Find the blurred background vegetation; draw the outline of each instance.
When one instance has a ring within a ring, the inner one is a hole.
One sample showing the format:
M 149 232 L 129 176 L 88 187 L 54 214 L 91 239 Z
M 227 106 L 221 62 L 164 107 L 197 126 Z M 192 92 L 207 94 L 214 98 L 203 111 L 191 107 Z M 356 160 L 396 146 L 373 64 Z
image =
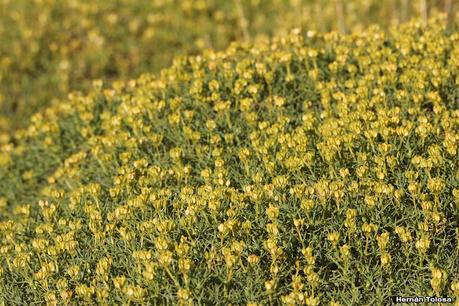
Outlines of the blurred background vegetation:
M 440 12 L 446 12 L 451 26 L 459 6 L 456 0 L 234 0 L 109 0 L 102 1 L 85 0 L 0 0 L 0 143 L 8 142 L 10 132 L 26 125 L 31 114 L 52 103 L 57 103 L 72 90 L 83 90 L 95 79 L 111 80 L 133 78 L 144 72 L 156 72 L 170 64 L 175 56 L 195 54 L 206 48 L 222 49 L 235 40 L 256 40 L 284 33 L 297 26 L 305 30 L 323 31 L 334 30 L 345 32 L 360 31 L 374 22 L 386 29 L 416 16 L 425 20 L 431 15 Z

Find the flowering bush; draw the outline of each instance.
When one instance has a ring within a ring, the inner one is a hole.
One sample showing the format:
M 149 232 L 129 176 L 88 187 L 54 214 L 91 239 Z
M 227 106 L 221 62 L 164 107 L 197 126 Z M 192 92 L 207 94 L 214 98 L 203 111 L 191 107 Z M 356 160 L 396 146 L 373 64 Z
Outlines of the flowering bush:
M 342 35 L 337 33 L 301 35 L 298 31 L 267 41 L 233 44 L 225 51 L 207 51 L 199 56 L 176 59 L 171 67 L 156 75 L 144 75 L 136 79 L 106 85 L 97 80 L 86 94 L 74 93 L 61 102 L 33 116 L 27 129 L 17 131 L 11 141 L 0 148 L 0 300 L 15 304 L 225 304 L 386 305 L 391 295 L 445 295 L 459 297 L 458 245 L 459 165 L 457 146 L 459 139 L 459 33 L 444 30 L 444 20 L 432 19 L 427 27 L 416 21 L 388 33 L 371 26 L 365 33 Z
M 299 26 L 314 30 L 326 30 L 339 27 L 345 30 L 360 29 L 372 22 L 393 25 L 410 16 L 422 16 L 437 10 L 454 11 L 452 0 L 430 1 L 428 7 L 402 0 L 400 4 L 390 1 L 364 0 L 323 0 L 319 1 L 305 0 L 288 1 L 284 0 L 238 0 L 232 1 L 210 0 L 121 0 L 117 1 L 65 0 L 1 0 L 0 8 L 0 144 L 9 141 L 9 130 L 26 126 L 32 113 L 66 96 L 69 91 L 89 88 L 92 78 L 119 79 L 129 79 L 145 72 L 155 72 L 170 65 L 174 56 L 181 54 L 196 54 L 201 50 L 209 48 L 220 49 L 227 47 L 234 40 L 254 40 L 258 37 L 284 32 L 288 29 Z M 400 6 L 400 14 L 393 8 Z M 340 18 L 336 19 L 336 12 L 340 12 Z

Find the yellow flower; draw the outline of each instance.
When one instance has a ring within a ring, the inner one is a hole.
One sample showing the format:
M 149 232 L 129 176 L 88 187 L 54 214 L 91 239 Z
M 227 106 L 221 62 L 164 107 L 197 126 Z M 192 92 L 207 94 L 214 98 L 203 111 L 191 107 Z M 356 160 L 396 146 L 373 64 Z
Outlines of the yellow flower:
M 249 255 L 247 259 L 250 265 L 255 265 L 259 263 L 259 257 L 256 255 L 253 254 Z
M 335 247 L 338 242 L 340 235 L 338 232 L 334 231 L 335 232 L 332 232 L 328 234 L 327 235 L 327 240 L 329 240 Z
M 301 207 L 307 212 L 311 210 L 314 206 L 314 201 L 311 199 L 306 199 L 301 202 Z
M 274 96 L 273 101 L 274 101 L 274 105 L 280 107 L 284 105 L 285 103 L 285 98 L 278 96 Z
M 390 264 L 391 260 L 391 255 L 389 253 L 385 252 L 384 251 L 381 255 L 381 262 L 382 266 L 388 266 Z
M 384 232 L 376 237 L 378 244 L 379 247 L 382 252 L 386 250 L 387 245 L 389 241 L 389 234 L 388 232 Z
M 271 205 L 266 209 L 266 213 L 269 219 L 272 220 L 276 220 L 278 218 L 279 214 L 279 208 L 275 206 Z
M 310 296 L 305 299 L 305 304 L 308 306 L 315 306 L 319 305 L 319 301 L 320 302 L 318 297 L 314 297 L 313 295 Z
M 86 300 L 89 300 L 91 296 L 92 295 L 93 295 L 95 291 L 93 287 L 90 287 L 84 284 L 79 284 L 81 285 L 77 285 L 75 289 L 75 293 L 82 298 Z
M 416 241 L 415 246 L 421 253 L 426 253 L 430 246 L 430 239 L 429 239 L 425 237 Z
M 268 294 L 272 293 L 275 287 L 275 282 L 274 280 L 270 280 L 265 282 L 265 288 L 268 293 Z
M 216 128 L 216 124 L 215 121 L 211 120 L 208 120 L 206 123 L 206 127 L 211 131 L 215 129 Z
M 350 249 L 349 245 L 345 244 L 340 247 L 340 253 L 341 257 L 344 261 L 348 261 L 347 260 L 350 255 Z

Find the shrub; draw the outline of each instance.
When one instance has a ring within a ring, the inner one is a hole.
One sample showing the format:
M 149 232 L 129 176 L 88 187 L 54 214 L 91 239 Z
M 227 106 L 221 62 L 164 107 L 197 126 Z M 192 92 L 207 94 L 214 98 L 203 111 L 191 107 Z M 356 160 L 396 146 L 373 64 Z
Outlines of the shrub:
M 145 72 L 156 72 L 170 65 L 174 56 L 182 54 L 195 54 L 206 48 L 222 49 L 227 47 L 231 41 L 241 39 L 253 40 L 260 36 L 283 32 L 293 27 L 305 27 L 309 29 L 326 30 L 337 26 L 335 15 L 335 1 L 327 0 L 316 1 L 306 0 L 297 1 L 257 0 L 220 1 L 214 0 L 183 1 L 145 0 L 94 1 L 86 0 L 2 0 L 0 4 L 0 135 L 0 143 L 8 143 L 9 131 L 26 126 L 33 113 L 63 97 L 70 91 L 88 88 L 95 77 L 109 80 L 134 78 Z M 346 25 L 347 29 L 362 28 L 372 22 L 390 25 L 405 17 L 393 14 L 393 6 L 387 1 L 343 1 L 341 24 Z M 419 5 L 413 4 L 405 9 L 406 14 L 419 15 Z M 443 1 L 436 1 L 427 8 L 432 11 L 444 8 Z
M 171 67 L 156 75 L 144 75 L 139 78 L 106 86 L 97 80 L 87 94 L 72 93 L 69 98 L 33 116 L 29 128 L 18 132 L 0 151 L 0 261 L 0 297 L 9 303 L 24 304 L 140 303 L 145 304 L 302 304 L 386 305 L 391 295 L 445 295 L 458 297 L 458 241 L 459 167 L 457 150 L 459 119 L 459 33 L 446 31 L 441 20 L 433 19 L 426 28 L 417 21 L 387 33 L 373 27 L 363 33 L 350 35 L 293 33 L 265 42 L 232 44 L 225 52 L 207 51 L 199 56 L 176 59 Z

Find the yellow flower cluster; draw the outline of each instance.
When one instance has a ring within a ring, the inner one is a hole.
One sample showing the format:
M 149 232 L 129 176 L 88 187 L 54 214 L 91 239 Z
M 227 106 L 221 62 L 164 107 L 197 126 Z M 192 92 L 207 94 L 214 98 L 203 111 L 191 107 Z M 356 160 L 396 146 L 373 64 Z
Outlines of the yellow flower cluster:
M 274 34 L 286 33 L 292 27 L 304 27 L 311 31 L 338 29 L 342 31 L 361 30 L 371 23 L 378 23 L 387 27 L 416 16 L 423 17 L 441 10 L 449 14 L 451 22 L 457 9 L 452 0 L 438 1 L 424 6 L 415 1 L 339 0 L 292 0 L 288 1 L 268 0 L 240 0 L 232 1 L 210 0 L 138 0 L 134 1 L 46 0 L 2 0 L 0 4 L 0 83 L 0 143 L 8 142 L 10 130 L 25 126 L 33 112 L 53 103 L 58 103 L 69 91 L 89 88 L 93 78 L 128 79 L 145 72 L 157 72 L 171 64 L 174 56 L 194 54 L 207 48 L 221 49 L 226 47 L 234 40 L 256 40 Z M 214 106 L 223 111 L 229 104 L 220 103 Z M 218 84 L 212 82 L 211 89 L 218 95 Z M 257 86 L 250 86 L 250 92 L 257 92 Z M 282 103 L 282 99 L 276 99 L 274 103 Z M 292 79 L 294 74 L 290 73 L 287 78 Z M 0 165 L 4 157 L 0 155 Z
M 232 44 L 226 51 L 207 51 L 199 56 L 176 59 L 171 67 L 156 75 L 144 75 L 134 80 L 114 82 L 110 87 L 98 81 L 87 94 L 73 93 L 66 100 L 34 115 L 28 128 L 15 133 L 11 141 L 0 146 L 0 300 L 29 304 L 216 304 L 359 305 L 364 300 L 376 305 L 386 305 L 391 295 L 425 294 L 457 296 L 459 276 L 457 269 L 458 240 L 459 162 L 457 147 L 459 140 L 459 32 L 446 30 L 444 20 L 436 18 L 425 26 L 418 20 L 386 33 L 373 26 L 363 33 L 341 35 L 336 32 L 303 36 L 298 31 L 266 41 Z

